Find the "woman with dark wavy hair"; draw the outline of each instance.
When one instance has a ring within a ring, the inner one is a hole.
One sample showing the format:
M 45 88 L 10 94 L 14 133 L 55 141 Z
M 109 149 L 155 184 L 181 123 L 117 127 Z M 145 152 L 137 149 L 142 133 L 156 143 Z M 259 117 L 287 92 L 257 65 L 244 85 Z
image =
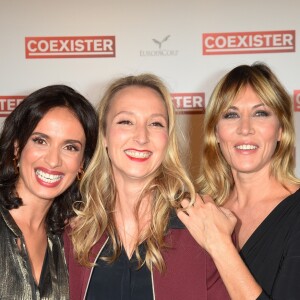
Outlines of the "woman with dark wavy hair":
M 73 213 L 72 207 L 75 202 L 80 200 L 78 185 L 84 171 L 89 163 L 97 143 L 98 120 L 93 106 L 81 95 L 68 86 L 62 85 L 52 85 L 37 90 L 24 99 L 5 120 L 0 139 L 0 265 L 1 272 L 0 293 L 0 299 L 69 299 L 68 284 L 68 275 L 65 261 L 61 234 Z

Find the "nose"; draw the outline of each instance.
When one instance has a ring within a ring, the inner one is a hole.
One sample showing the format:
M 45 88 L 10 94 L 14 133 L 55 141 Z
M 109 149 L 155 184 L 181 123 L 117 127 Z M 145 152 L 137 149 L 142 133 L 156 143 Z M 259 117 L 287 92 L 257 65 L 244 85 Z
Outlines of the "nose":
M 239 134 L 244 135 L 254 134 L 253 122 L 251 118 L 251 116 L 247 117 L 241 117 L 239 122 L 238 131 Z
M 49 166 L 49 167 L 54 168 L 60 166 L 61 166 L 61 158 L 59 149 L 58 149 L 55 147 L 51 147 L 47 152 L 45 155 L 44 159 L 45 161 Z
M 147 144 L 145 143 L 149 142 L 148 130 L 147 125 L 139 125 L 138 127 L 137 125 L 134 135 L 134 140 L 140 144 Z

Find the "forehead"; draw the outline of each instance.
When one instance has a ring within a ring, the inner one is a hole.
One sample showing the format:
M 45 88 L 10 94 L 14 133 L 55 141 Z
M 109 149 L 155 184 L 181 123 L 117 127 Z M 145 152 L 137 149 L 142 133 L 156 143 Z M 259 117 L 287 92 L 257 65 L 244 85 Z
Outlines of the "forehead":
M 250 105 L 254 104 L 263 103 L 262 99 L 259 96 L 254 89 L 250 86 L 246 86 L 238 92 L 236 96 L 231 103 L 231 104 L 236 105 L 236 104 L 245 105 L 249 104 Z
M 80 135 L 84 132 L 83 127 L 81 123 L 78 119 L 75 113 L 71 110 L 65 107 L 57 107 L 50 109 L 41 119 L 34 130 L 35 131 L 40 128 L 43 128 L 43 130 L 52 131 L 50 130 L 65 131 L 66 129 L 71 130 Z
M 55 119 L 59 120 L 62 119 L 73 120 L 74 122 L 78 122 L 80 123 L 76 115 L 73 111 L 66 107 L 55 107 L 53 108 L 52 108 L 44 114 L 44 115 L 41 119 L 38 124 L 42 122 L 46 121 L 49 119 Z
M 116 109 L 120 110 L 128 108 L 134 109 L 142 109 L 146 112 L 152 110 L 159 110 L 164 111 L 165 115 L 167 113 L 165 103 L 160 94 L 155 90 L 149 87 L 133 86 L 129 86 L 117 92 L 114 96 L 111 101 L 110 109 Z

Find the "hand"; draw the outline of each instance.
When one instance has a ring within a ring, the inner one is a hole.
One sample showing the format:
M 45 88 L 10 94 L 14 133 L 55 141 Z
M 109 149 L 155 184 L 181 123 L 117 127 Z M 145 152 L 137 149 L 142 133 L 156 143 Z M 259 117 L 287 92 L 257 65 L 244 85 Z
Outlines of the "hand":
M 196 241 L 211 254 L 215 250 L 221 249 L 224 243 L 232 243 L 232 239 L 231 236 L 235 227 L 237 220 L 233 213 L 229 210 L 221 207 L 216 206 L 212 199 L 208 196 L 203 196 L 203 200 L 198 194 L 194 204 L 191 206 L 189 200 L 185 199 L 181 202 L 182 207 L 187 210 L 178 210 L 177 215 L 187 228 Z

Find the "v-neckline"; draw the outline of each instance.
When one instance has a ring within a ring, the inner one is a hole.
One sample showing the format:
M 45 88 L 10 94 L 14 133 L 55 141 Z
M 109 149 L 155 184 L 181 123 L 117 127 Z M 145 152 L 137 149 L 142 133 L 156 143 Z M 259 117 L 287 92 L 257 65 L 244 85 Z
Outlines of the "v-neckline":
M 292 201 L 298 198 L 294 197 L 293 196 L 300 192 L 300 188 L 293 193 L 289 195 L 275 206 L 271 211 L 263 220 L 254 231 L 247 240 L 239 251 L 240 254 L 245 252 L 246 251 L 251 247 L 253 243 L 257 241 L 264 232 L 265 227 L 271 222 L 272 224 L 273 218 L 276 218 L 277 214 L 281 212 L 282 207 L 283 207 L 289 204 L 289 201 Z

